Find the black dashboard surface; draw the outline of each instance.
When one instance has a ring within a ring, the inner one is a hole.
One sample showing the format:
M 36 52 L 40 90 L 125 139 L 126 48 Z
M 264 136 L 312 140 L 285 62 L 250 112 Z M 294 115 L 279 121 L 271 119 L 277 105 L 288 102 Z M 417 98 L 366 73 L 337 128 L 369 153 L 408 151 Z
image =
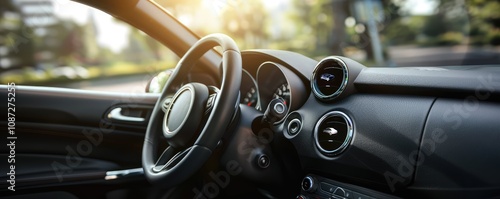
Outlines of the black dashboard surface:
M 416 67 L 394 68 L 379 67 L 368 68 L 347 58 L 337 57 L 345 62 L 349 71 L 348 86 L 339 97 L 328 101 L 318 99 L 311 91 L 312 76 L 318 62 L 298 54 L 284 51 L 255 50 L 242 52 L 244 67 L 254 78 L 259 66 L 265 62 L 275 62 L 293 71 L 307 88 L 298 95 L 308 96 L 305 101 L 290 111 L 290 115 L 300 115 L 302 127 L 296 135 L 288 136 L 289 119 L 276 125 L 276 129 L 293 144 L 299 156 L 301 168 L 306 172 L 404 197 L 462 197 L 491 197 L 498 196 L 500 188 L 500 172 L 496 171 L 500 166 L 500 147 L 497 143 L 500 138 L 500 105 L 498 101 L 500 94 L 500 71 L 497 66 L 437 67 Z M 321 152 L 314 140 L 315 127 L 322 116 L 331 111 L 338 111 L 346 114 L 353 122 L 353 135 L 347 147 L 340 155 L 329 155 Z

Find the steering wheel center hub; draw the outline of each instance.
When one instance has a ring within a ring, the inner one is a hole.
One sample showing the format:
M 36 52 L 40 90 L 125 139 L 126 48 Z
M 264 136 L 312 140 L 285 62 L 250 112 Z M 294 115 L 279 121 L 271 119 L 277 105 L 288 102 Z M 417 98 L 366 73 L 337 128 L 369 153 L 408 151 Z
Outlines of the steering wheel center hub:
M 207 100 L 209 95 L 208 89 L 205 85 L 197 83 L 191 83 L 185 85 L 177 91 L 172 100 L 172 101 L 165 114 L 163 122 L 163 133 L 171 146 L 178 147 L 184 147 L 191 141 L 194 135 L 198 132 L 198 128 L 203 118 Z

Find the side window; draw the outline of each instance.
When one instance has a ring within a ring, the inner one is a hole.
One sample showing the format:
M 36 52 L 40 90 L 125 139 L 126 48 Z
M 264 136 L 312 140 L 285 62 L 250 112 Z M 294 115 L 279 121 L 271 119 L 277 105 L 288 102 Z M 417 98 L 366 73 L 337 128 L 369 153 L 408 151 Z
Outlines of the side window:
M 143 92 L 148 80 L 161 71 L 174 67 L 179 58 L 167 48 L 141 31 L 103 12 L 85 5 L 65 0 L 1 0 L 0 5 L 0 81 L 3 85 L 13 81 L 18 85 L 31 85 L 123 92 Z

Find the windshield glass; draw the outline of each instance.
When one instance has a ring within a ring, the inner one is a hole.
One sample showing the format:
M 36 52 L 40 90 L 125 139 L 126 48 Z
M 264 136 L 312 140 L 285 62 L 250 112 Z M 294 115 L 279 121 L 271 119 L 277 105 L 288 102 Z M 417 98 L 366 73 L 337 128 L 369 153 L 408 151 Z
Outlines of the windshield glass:
M 149 80 L 159 72 L 174 67 L 178 60 L 177 56 L 167 48 L 141 31 L 103 12 L 88 6 L 68 0 L 0 0 L 0 84 L 7 84 L 13 82 L 18 85 L 45 86 L 119 92 L 143 92 Z
M 443 66 L 500 64 L 500 1 L 468 0 L 326 0 L 275 0 L 269 1 L 257 0 L 155 0 L 164 7 L 189 28 L 201 36 L 216 32 L 221 32 L 229 35 L 239 44 L 240 50 L 257 48 L 287 50 L 298 52 L 316 59 L 331 55 L 341 55 L 352 58 L 369 66 Z

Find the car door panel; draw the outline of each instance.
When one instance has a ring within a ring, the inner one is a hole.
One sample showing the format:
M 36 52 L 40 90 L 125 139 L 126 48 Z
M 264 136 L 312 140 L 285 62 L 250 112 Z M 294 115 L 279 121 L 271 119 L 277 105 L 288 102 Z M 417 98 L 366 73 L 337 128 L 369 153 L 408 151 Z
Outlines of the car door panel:
M 16 86 L 15 91 L 15 135 L 8 135 L 8 125 L 7 117 L 2 118 L 0 124 L 5 136 L 15 137 L 7 140 L 13 147 L 2 147 L 0 151 L 3 160 L 7 160 L 13 156 L 15 162 L 2 161 L 1 174 L 2 179 L 9 178 L 8 173 L 12 162 L 15 166 L 16 180 L 20 188 L 27 189 L 42 186 L 59 186 L 74 183 L 86 183 L 105 180 L 106 172 L 141 167 L 141 153 L 144 134 L 151 111 L 159 95 L 154 94 L 132 94 L 86 91 L 69 89 L 23 86 Z M 110 117 L 111 111 L 119 107 L 121 116 L 133 118 L 142 118 L 142 121 L 126 121 Z M 8 91 L 6 86 L 0 86 L 0 95 L 7 97 Z M 3 180 L 2 184 L 9 183 Z

